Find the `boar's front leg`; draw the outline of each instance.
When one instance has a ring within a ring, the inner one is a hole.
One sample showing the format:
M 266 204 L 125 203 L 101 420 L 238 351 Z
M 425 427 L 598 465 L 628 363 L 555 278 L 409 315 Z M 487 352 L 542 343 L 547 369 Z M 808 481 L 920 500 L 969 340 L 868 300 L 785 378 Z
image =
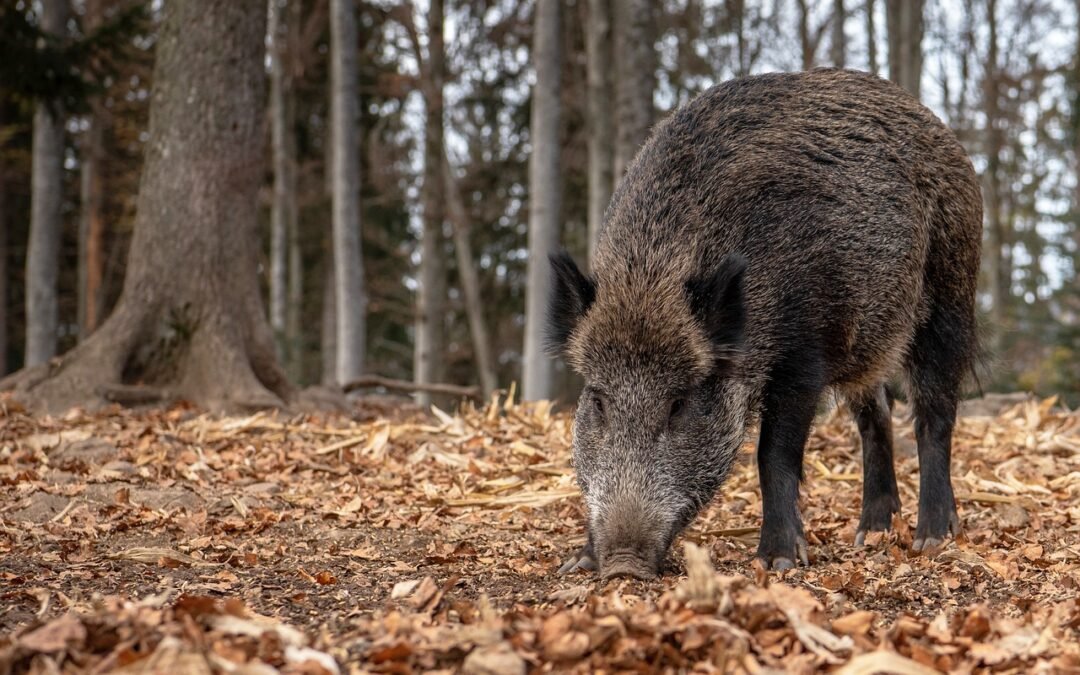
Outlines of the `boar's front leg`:
M 817 388 L 808 391 L 801 389 L 767 393 L 763 409 L 757 455 L 763 505 L 763 519 L 757 556 L 769 569 L 781 570 L 793 568 L 799 559 L 808 566 L 807 546 L 798 507 L 799 485 L 802 478 L 803 454 L 820 392 Z

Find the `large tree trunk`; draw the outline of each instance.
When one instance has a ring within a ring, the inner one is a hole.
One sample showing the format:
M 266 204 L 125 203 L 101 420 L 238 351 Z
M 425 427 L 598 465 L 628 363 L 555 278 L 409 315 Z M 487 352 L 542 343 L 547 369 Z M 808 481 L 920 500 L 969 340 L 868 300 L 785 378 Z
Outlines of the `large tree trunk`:
M 529 211 L 528 244 L 529 251 L 526 294 L 526 318 L 523 361 L 523 396 L 525 400 L 547 399 L 552 396 L 553 371 L 552 362 L 543 349 L 547 309 L 551 292 L 549 256 L 554 252 L 559 238 L 561 202 L 561 177 L 559 169 L 561 126 L 561 98 L 560 0 L 539 0 L 536 10 L 533 51 L 536 74 L 536 82 L 532 94 L 530 127 L 531 151 L 529 166 Z M 648 105 L 651 112 L 652 104 L 650 88 Z
M 846 40 L 844 28 L 845 28 L 847 14 L 844 5 L 844 0 L 834 0 L 833 7 L 831 45 L 831 59 L 834 66 L 841 68 L 845 67 L 845 62 Z
M 466 312 L 473 344 L 474 357 L 484 397 L 489 398 L 497 386 L 494 355 L 483 312 L 483 302 L 476 262 L 473 257 L 470 240 L 471 222 L 450 165 L 444 154 L 443 170 L 444 184 L 453 230 L 454 246 Z
M 26 329 L 25 364 L 31 366 L 44 363 L 54 356 L 56 351 L 58 320 L 57 286 L 60 242 L 62 233 L 64 127 L 64 111 L 59 101 L 42 101 L 37 104 L 34 117 L 32 147 L 32 183 L 31 220 L 26 262 Z M 69 11 L 67 0 L 44 0 L 40 27 L 46 33 L 59 37 L 63 36 Z
M 80 339 L 84 339 L 95 330 L 101 319 L 102 285 L 104 266 L 104 240 L 105 236 L 103 168 L 105 160 L 104 129 L 107 123 L 107 111 L 100 98 L 95 96 L 90 102 L 90 112 L 87 119 L 89 125 L 83 135 L 81 149 L 80 201 L 78 276 L 78 319 Z M 86 0 L 83 29 L 89 33 L 101 25 L 104 14 L 104 0 Z
M 889 79 L 897 83 L 918 98 L 920 94 L 923 55 L 922 50 L 924 0 L 886 0 L 887 18 Z
M 290 130 L 287 122 L 285 56 L 285 40 L 282 28 L 282 0 L 269 0 L 268 17 L 268 54 L 270 69 L 270 110 L 273 169 L 273 197 L 271 207 L 270 266 L 270 323 L 275 335 L 278 357 L 284 360 L 289 356 L 285 336 L 287 319 L 288 247 L 288 235 L 292 224 L 288 221 L 292 211 L 290 200 L 296 198 L 292 188 L 290 159 L 287 148 L 287 135 Z
M 611 69 L 613 52 L 612 29 L 612 9 L 611 0 L 589 0 L 586 34 L 588 104 L 588 253 L 590 261 L 594 253 L 604 215 L 611 198 L 614 185 L 614 121 L 610 111 L 614 92 Z
M 614 3 L 615 62 L 614 66 L 616 97 L 617 135 L 614 162 L 615 183 L 620 180 L 630 162 L 647 137 L 654 118 L 654 106 L 653 99 L 656 82 L 657 57 L 655 47 L 655 25 L 652 0 L 618 0 Z
M 418 384 L 431 384 L 442 379 L 445 347 L 445 327 L 446 270 L 443 260 L 443 245 L 444 199 L 442 167 L 444 161 L 443 94 L 445 62 L 443 38 L 444 13 L 442 0 L 431 0 L 428 21 L 428 55 L 423 89 L 426 101 L 425 158 L 423 193 L 423 219 L 414 363 L 414 381 Z M 431 404 L 431 394 L 420 390 L 416 396 L 417 403 L 425 407 Z
M 148 140 L 138 196 L 136 219 L 123 291 L 116 309 L 97 331 L 57 363 L 24 370 L 3 382 L 0 387 L 15 386 L 18 394 L 32 404 L 56 411 L 76 404 L 100 404 L 120 383 L 156 385 L 163 395 L 179 396 L 218 409 L 275 406 L 290 398 L 293 390 L 276 363 L 271 331 L 263 311 L 257 272 L 257 192 L 262 179 L 266 0 L 172 0 L 164 5 L 164 18 L 157 42 Z
M 331 120 L 333 144 L 333 230 L 337 340 L 336 371 L 339 385 L 348 382 L 362 374 L 365 351 L 366 296 L 364 287 L 361 245 L 359 196 L 360 176 L 358 130 L 357 68 L 356 64 L 357 40 L 356 13 L 353 0 L 331 0 Z

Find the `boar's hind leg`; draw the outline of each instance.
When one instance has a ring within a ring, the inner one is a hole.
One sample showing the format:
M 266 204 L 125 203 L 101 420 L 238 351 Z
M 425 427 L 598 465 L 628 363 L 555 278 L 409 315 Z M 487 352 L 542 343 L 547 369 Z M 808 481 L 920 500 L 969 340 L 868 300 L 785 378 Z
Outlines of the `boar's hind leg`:
M 951 443 L 960 386 L 969 363 L 974 337 L 974 319 L 970 311 L 949 311 L 940 307 L 933 310 L 929 319 L 916 333 L 907 368 L 915 417 L 915 429 L 919 461 L 920 483 L 918 520 L 913 545 L 915 551 L 931 550 L 940 545 L 950 533 L 956 536 L 960 529 L 950 477 Z
M 850 405 L 857 423 L 861 439 L 863 463 L 863 492 L 862 509 L 855 542 L 856 547 L 863 545 L 866 533 L 872 531 L 885 531 L 890 529 L 893 514 L 899 512 L 900 505 L 894 469 L 890 403 L 884 385 L 879 385 L 862 399 L 850 401 Z
M 802 472 L 803 454 L 820 392 L 816 390 L 767 395 L 762 414 L 757 456 L 763 503 L 763 520 L 757 556 L 769 568 L 780 570 L 793 568 L 798 560 L 808 565 L 807 547 L 797 503 Z
M 890 401 L 883 383 L 860 400 L 851 401 L 851 407 L 863 446 L 863 512 L 859 519 L 859 529 L 855 535 L 855 546 L 862 546 L 867 532 L 878 532 L 888 530 L 892 525 L 892 514 L 900 512 L 900 494 L 896 490 L 896 476 L 892 462 L 892 418 Z

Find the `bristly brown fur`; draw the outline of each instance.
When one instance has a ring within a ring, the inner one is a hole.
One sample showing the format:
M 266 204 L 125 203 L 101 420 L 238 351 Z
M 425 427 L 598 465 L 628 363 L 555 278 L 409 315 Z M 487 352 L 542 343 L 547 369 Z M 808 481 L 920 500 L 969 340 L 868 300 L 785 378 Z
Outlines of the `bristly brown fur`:
M 802 533 L 793 508 L 775 501 L 793 500 L 791 476 L 800 475 L 802 446 L 816 400 L 825 388 L 835 388 L 864 410 L 869 451 L 886 455 L 879 391 L 890 374 L 905 369 L 923 425 L 920 439 L 935 467 L 945 466 L 944 483 L 931 476 L 924 497 L 952 503 L 947 473 L 948 445 L 959 382 L 972 366 L 978 346 L 974 307 L 981 238 L 981 196 L 972 165 L 955 137 L 930 111 L 898 87 L 873 75 L 843 69 L 739 78 L 710 89 L 657 126 L 614 193 L 599 239 L 586 304 L 564 303 L 552 322 L 566 328 L 556 346 L 586 379 L 585 395 L 600 402 L 579 408 L 575 444 L 578 472 L 590 511 L 590 546 L 601 549 L 619 546 L 607 533 L 628 531 L 626 523 L 604 525 L 603 513 L 664 513 L 655 504 L 671 505 L 668 519 L 682 527 L 719 486 L 752 418 L 762 416 L 762 479 L 767 507 L 763 546 L 774 528 L 787 557 Z M 694 306 L 705 278 L 739 280 L 737 299 L 720 301 L 715 312 L 730 306 L 732 330 L 724 330 L 726 320 L 706 322 Z M 639 524 L 634 542 L 653 529 L 670 544 L 670 522 Z M 949 515 L 933 512 L 924 529 L 936 535 Z M 875 484 L 888 488 L 891 478 L 891 439 L 888 470 L 875 468 Z M 737 276 L 724 269 L 743 260 L 746 271 Z M 577 277 L 564 269 L 555 275 L 570 283 Z M 626 501 L 651 503 L 650 508 L 628 508 Z M 733 359 L 738 368 L 717 369 Z M 688 410 L 675 422 L 674 408 Z M 873 467 L 887 464 L 874 455 Z

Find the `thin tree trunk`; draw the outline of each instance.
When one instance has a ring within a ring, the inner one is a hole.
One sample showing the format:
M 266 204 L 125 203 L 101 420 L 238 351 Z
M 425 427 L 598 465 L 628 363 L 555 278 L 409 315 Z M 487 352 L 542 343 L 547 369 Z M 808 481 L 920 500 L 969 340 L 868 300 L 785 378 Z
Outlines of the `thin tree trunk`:
M 470 239 L 471 222 L 449 163 L 444 153 L 443 172 L 447 203 L 453 228 L 454 245 L 466 312 L 472 338 L 474 355 L 482 390 L 485 398 L 490 397 L 497 385 L 493 350 L 483 313 L 483 304 L 477 267 L 472 254 Z
M 745 0 L 731 0 L 728 4 L 729 10 L 732 14 L 736 40 L 736 60 L 735 75 L 741 77 L 749 74 L 749 58 L 745 23 L 746 13 Z
M 103 403 L 103 393 L 129 375 L 172 395 L 217 409 L 245 409 L 280 405 L 291 397 L 293 389 L 278 366 L 259 288 L 257 266 L 257 193 L 263 177 L 264 43 L 266 32 L 266 0 L 172 0 L 166 4 L 156 49 L 149 127 L 124 291 L 114 312 L 95 333 L 62 358 L 55 368 L 40 366 L 27 369 L 0 383 L 0 387 L 11 387 L 30 404 L 49 410 Z
M 291 197 L 289 189 L 291 168 L 286 147 L 288 130 L 286 116 L 285 40 L 283 35 L 281 16 L 283 11 L 282 0 L 269 0 L 268 17 L 268 55 L 270 67 L 270 110 L 273 169 L 273 198 L 271 208 L 270 267 L 270 324 L 274 332 L 278 358 L 287 360 L 287 351 L 285 337 L 287 314 L 287 284 L 289 216 L 293 213 L 289 203 Z
M 987 137 L 987 166 L 984 177 L 987 224 L 987 266 L 991 298 L 991 322 L 992 326 L 991 345 L 993 351 L 999 354 L 1003 343 L 1003 331 L 1006 320 L 1006 304 L 1009 287 L 1006 271 L 1005 247 L 1006 239 L 1002 208 L 1002 183 L 1001 158 L 1004 142 L 999 105 L 998 26 L 996 12 L 996 0 L 987 0 L 988 50 L 983 94 Z
M 357 41 L 356 11 L 352 0 L 331 0 L 331 122 L 333 138 L 333 227 L 337 340 L 337 379 L 339 384 L 352 380 L 362 374 L 365 346 L 366 297 L 364 288 L 360 228 L 359 186 L 360 181 L 358 122 L 357 70 L 356 63 Z
M 879 66 L 877 52 L 877 35 L 875 25 L 876 0 L 866 0 L 865 9 L 866 29 L 868 52 L 868 68 L 871 73 L 878 74 Z
M 549 257 L 558 243 L 561 205 L 561 178 L 559 169 L 561 117 L 561 100 L 560 0 L 539 0 L 536 9 L 533 52 L 536 71 L 536 83 L 533 89 L 530 128 L 532 150 L 529 165 L 529 215 L 528 244 L 529 252 L 526 294 L 526 319 L 523 361 L 523 396 L 525 400 L 547 399 L 553 395 L 553 361 L 544 353 L 544 334 L 551 289 Z M 627 110 L 626 120 L 642 121 Z M 627 103 L 635 103 L 640 114 L 642 108 L 640 98 Z M 652 109 L 651 89 L 649 89 L 648 108 Z
M 924 0 L 886 0 L 888 41 L 889 51 L 889 78 L 918 98 L 920 94 L 923 55 L 922 50 Z
M 445 62 L 443 38 L 444 13 L 442 0 L 431 0 L 428 19 L 428 54 L 424 87 L 427 111 L 425 130 L 425 159 L 423 193 L 423 228 L 422 232 L 414 366 L 414 381 L 419 384 L 431 384 L 442 378 L 445 347 L 445 323 L 446 273 L 443 257 L 443 241 L 444 203 L 442 165 L 445 160 L 443 118 L 443 89 Z M 416 402 L 425 407 L 431 404 L 431 394 L 425 391 L 417 391 Z
M 81 202 L 80 225 L 79 323 L 80 329 L 80 339 L 84 339 L 97 328 L 102 318 L 103 284 L 105 256 L 104 178 L 102 172 L 105 156 L 103 127 L 106 123 L 107 111 L 98 99 L 90 102 L 91 109 L 89 124 L 83 139 L 83 153 L 80 183 Z
M 294 195 L 291 205 L 290 224 L 288 234 L 288 264 L 289 270 L 285 341 L 288 354 L 287 369 L 292 380 L 299 381 L 303 372 L 304 345 L 301 326 L 304 302 L 304 276 L 297 202 Z M 290 144 L 294 148 L 290 156 L 295 158 L 295 144 Z M 294 169 L 291 176 L 295 179 L 296 174 Z
M 614 126 L 611 110 L 613 88 L 611 67 L 613 51 L 611 12 L 611 0 L 589 0 L 586 33 L 589 134 L 588 139 L 588 256 L 592 260 L 605 212 L 610 201 L 614 183 Z
M 324 282 L 321 319 L 321 340 L 322 374 L 321 381 L 324 386 L 332 386 L 337 384 L 337 367 L 336 363 L 337 351 L 337 335 L 336 304 L 334 288 L 335 273 L 333 267 L 333 258 L 332 253 L 326 256 L 327 260 Z
M 289 57 L 285 78 L 285 122 L 287 131 L 284 147 L 288 172 L 288 181 L 286 186 L 288 213 L 288 292 L 286 318 L 286 343 L 289 356 L 287 366 L 290 377 L 294 382 L 301 381 L 305 351 L 301 328 L 304 302 L 304 274 L 300 232 L 299 202 L 297 196 L 298 175 L 296 121 L 297 109 L 296 80 L 301 70 L 301 53 L 302 29 L 304 18 L 302 1 L 294 0 L 288 3 L 289 14 L 286 23 L 286 52 Z
M 7 204 L 7 183 L 6 168 L 0 160 L 0 378 L 8 373 L 8 274 L 9 270 L 8 257 L 8 244 L 9 238 Z M 0 100 L 0 128 L 4 127 L 4 105 Z
M 1074 183 L 1072 208 L 1074 214 L 1080 214 L 1080 106 L 1074 105 L 1072 112 L 1072 120 L 1074 172 L 1075 176 Z M 1074 0 L 1076 23 L 1074 27 L 1075 42 L 1074 47 L 1072 82 L 1073 90 L 1073 101 L 1080 101 L 1080 0 Z M 1074 289 L 1080 290 L 1080 244 L 1080 224 L 1074 224 L 1072 236 L 1076 246 L 1072 259 L 1074 274 L 1072 285 Z
M 810 23 L 809 8 L 806 0 L 797 0 L 798 18 L 798 26 L 801 54 L 801 67 L 804 71 L 810 69 L 814 66 L 816 47 L 811 34 Z
M 26 262 L 26 329 L 25 364 L 31 366 L 46 362 L 56 354 L 58 324 L 58 310 L 57 289 L 60 241 L 62 234 L 64 123 L 65 114 L 59 100 L 37 103 L 33 124 L 31 220 Z M 44 0 L 40 27 L 46 33 L 61 39 L 64 35 L 69 9 L 66 0 Z
M 844 30 L 846 21 L 846 11 L 844 5 L 844 0 L 834 0 L 833 7 L 831 44 L 831 59 L 834 66 L 841 68 L 845 67 L 845 57 L 846 39 Z
M 80 205 L 78 275 L 78 322 L 80 339 L 84 339 L 95 330 L 101 319 L 102 283 L 104 267 L 104 237 L 105 233 L 103 180 L 102 169 L 105 159 L 104 134 L 107 112 L 99 97 L 91 98 L 88 126 L 83 136 L 81 147 Z M 104 0 L 86 0 L 84 23 L 86 33 L 94 30 L 102 23 L 104 12 Z
M 614 163 L 614 173 L 616 185 L 647 136 L 655 117 L 653 98 L 656 85 L 657 57 L 655 47 L 655 26 L 652 0 L 616 0 L 614 4 L 615 61 L 614 68 L 615 75 L 617 130 Z

